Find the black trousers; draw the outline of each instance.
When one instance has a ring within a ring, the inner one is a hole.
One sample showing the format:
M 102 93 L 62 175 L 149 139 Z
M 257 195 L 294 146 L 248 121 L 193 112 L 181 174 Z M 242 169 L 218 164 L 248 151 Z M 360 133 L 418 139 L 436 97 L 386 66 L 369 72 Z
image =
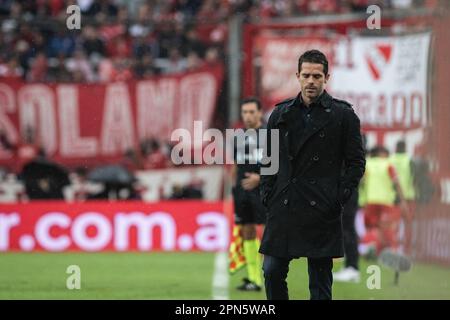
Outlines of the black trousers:
M 289 300 L 288 289 L 286 280 L 289 270 L 289 264 L 292 259 L 275 257 L 273 256 L 265 255 L 264 258 L 263 268 L 265 280 L 265 285 L 266 295 L 268 300 Z M 333 283 L 332 271 L 333 263 L 332 258 L 307 258 L 308 260 L 309 288 L 311 300 L 332 300 L 332 281 Z
M 354 191 L 349 201 L 345 204 L 343 216 L 343 237 L 344 241 L 345 263 L 345 267 L 352 267 L 358 270 L 359 267 L 358 262 L 359 258 L 358 247 L 358 237 L 355 226 L 355 219 L 358 208 L 358 192 Z

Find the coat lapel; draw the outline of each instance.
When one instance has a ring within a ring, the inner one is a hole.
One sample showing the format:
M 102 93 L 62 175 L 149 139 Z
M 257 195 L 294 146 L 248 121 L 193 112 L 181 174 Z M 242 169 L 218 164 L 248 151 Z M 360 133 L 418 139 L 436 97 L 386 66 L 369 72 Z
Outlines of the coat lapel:
M 292 98 L 292 99 L 286 102 L 287 103 L 286 107 L 282 113 L 281 113 L 279 118 L 277 122 L 276 123 L 276 127 L 280 129 L 284 126 L 286 130 L 285 135 L 284 133 L 281 137 L 283 140 L 285 146 L 289 146 L 289 139 L 287 134 L 290 130 L 292 120 L 295 118 L 291 115 L 293 115 L 295 106 L 295 102 L 296 98 Z
M 325 91 L 311 111 L 311 115 L 312 119 L 303 131 L 303 134 L 296 139 L 289 139 L 286 134 L 282 136 L 285 144 L 290 151 L 290 140 L 295 142 L 292 156 L 296 156 L 304 145 L 311 137 L 325 126 L 326 126 L 331 119 L 331 113 L 332 97 Z M 292 131 L 288 134 L 295 134 L 291 129 L 295 127 L 293 123 L 296 120 L 294 116 L 295 101 L 298 97 L 298 94 L 297 97 L 281 103 L 287 104 L 276 123 L 276 128 L 285 125 L 287 132 Z
M 301 149 L 308 140 L 315 134 L 329 123 L 331 119 L 331 108 L 325 108 L 321 106 L 317 105 L 311 112 L 311 116 L 312 120 L 308 124 L 303 132 L 303 134 L 298 141 L 294 146 L 294 152 L 293 156 L 296 157 Z

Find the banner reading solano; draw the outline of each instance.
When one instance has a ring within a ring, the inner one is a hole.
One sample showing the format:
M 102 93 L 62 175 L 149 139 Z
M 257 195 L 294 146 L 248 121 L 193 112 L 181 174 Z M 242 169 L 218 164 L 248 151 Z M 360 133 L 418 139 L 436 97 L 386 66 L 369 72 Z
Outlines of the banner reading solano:
M 206 66 L 194 71 L 169 75 L 156 76 L 148 79 L 89 84 L 63 83 L 29 83 L 14 79 L 0 79 L 0 128 L 6 141 L 15 148 L 6 148 L 0 144 L 0 165 L 20 170 L 19 161 L 22 157 L 20 147 L 27 144 L 26 134 L 31 133 L 52 159 L 64 165 L 79 164 L 81 160 L 87 165 L 96 165 L 100 163 L 121 161 L 123 153 L 136 148 L 143 140 L 156 137 L 160 142 L 170 141 L 171 133 L 176 129 L 183 128 L 192 132 L 194 121 L 201 121 L 206 129 L 211 124 L 222 84 L 224 66 L 220 64 Z
M 331 77 L 327 88 L 334 96 L 344 99 L 352 103 L 366 133 L 369 147 L 382 143 L 392 151 L 399 140 L 405 140 L 410 154 L 420 153 L 420 147 L 424 140 L 425 130 L 430 120 L 428 114 L 428 79 L 429 57 L 431 33 L 421 33 L 398 36 L 378 37 L 356 36 L 345 41 L 337 41 L 335 49 L 335 60 L 347 62 L 335 64 L 331 71 Z

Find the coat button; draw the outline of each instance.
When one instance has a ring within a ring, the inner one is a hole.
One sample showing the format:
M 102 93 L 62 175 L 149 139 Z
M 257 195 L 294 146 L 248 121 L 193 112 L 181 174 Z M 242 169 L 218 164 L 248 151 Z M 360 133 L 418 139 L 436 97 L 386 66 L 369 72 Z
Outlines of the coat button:
M 313 158 L 314 161 L 318 161 L 319 160 L 319 156 L 315 155 Z
M 309 182 L 311 183 L 309 184 L 315 184 L 316 182 L 316 180 L 315 179 L 311 179 Z
M 315 206 L 316 204 L 316 202 L 314 200 L 310 202 L 311 207 L 312 206 Z
M 288 158 L 291 162 L 294 158 L 293 156 L 289 156 Z
M 297 179 L 296 178 L 292 178 L 291 182 L 295 184 L 297 181 Z
M 289 199 L 286 199 L 282 202 L 286 205 L 287 205 L 289 201 L 287 200 Z
M 324 132 L 320 132 L 319 136 L 322 138 L 325 137 L 325 133 Z

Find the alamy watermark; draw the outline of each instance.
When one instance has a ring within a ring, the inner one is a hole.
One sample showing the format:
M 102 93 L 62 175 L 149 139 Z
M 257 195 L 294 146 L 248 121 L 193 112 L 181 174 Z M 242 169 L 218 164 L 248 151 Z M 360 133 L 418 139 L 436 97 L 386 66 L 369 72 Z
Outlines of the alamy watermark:
M 366 281 L 366 287 L 370 290 L 379 289 L 377 290 L 381 289 L 381 268 L 377 265 L 369 265 L 366 270 L 367 274 L 369 274 L 369 275 Z
M 366 25 L 369 30 L 380 30 L 381 28 L 381 8 L 377 5 L 371 5 L 367 7 L 366 12 L 366 13 L 371 15 L 366 19 Z
M 77 289 L 77 290 L 81 289 L 81 270 L 79 266 L 77 265 L 69 265 L 66 270 L 66 273 L 69 274 L 66 281 L 66 287 L 67 289 L 72 290 Z
M 171 135 L 171 142 L 178 142 L 173 148 L 171 152 L 171 159 L 173 163 L 177 165 L 184 164 L 241 164 L 261 164 L 260 175 L 272 175 L 277 173 L 279 168 L 279 129 L 273 129 L 270 130 L 262 128 L 257 130 L 253 129 L 225 129 L 225 135 L 218 129 L 210 128 L 203 131 L 202 121 L 194 121 L 194 129 L 193 136 L 188 129 L 179 128 L 173 131 Z M 206 141 L 207 145 L 203 146 Z M 246 155 L 244 158 L 242 154 Z
M 79 6 L 77 5 L 71 5 L 67 7 L 66 12 L 69 15 L 66 20 L 66 27 L 70 30 L 80 30 L 81 28 L 81 10 Z

